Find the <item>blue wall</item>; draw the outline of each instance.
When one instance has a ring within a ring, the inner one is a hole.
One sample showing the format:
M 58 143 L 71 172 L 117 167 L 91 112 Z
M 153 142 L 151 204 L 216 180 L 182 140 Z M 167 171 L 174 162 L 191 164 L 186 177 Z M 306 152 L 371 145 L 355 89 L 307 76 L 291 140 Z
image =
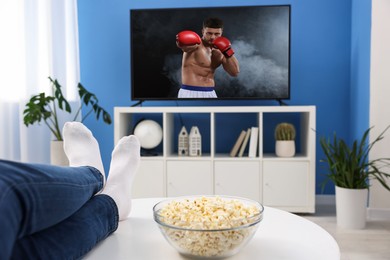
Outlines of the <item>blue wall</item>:
M 369 122 L 369 99 L 370 93 L 369 89 L 370 83 L 370 57 L 371 25 L 371 0 L 354 0 L 352 4 L 351 53 L 351 93 L 350 97 L 351 103 L 351 139 L 357 139 L 368 128 Z
M 370 11 L 367 7 L 372 1 L 350 0 L 289 0 L 282 1 L 268 0 L 231 0 L 228 5 L 290 4 L 292 8 L 291 49 L 291 99 L 287 103 L 291 105 L 315 105 L 317 109 L 317 133 L 322 136 L 328 136 L 335 132 L 341 136 L 352 137 L 368 127 L 368 102 L 369 56 L 367 41 L 370 32 L 366 22 L 370 20 Z M 81 83 L 98 96 L 103 107 L 107 108 L 113 114 L 113 106 L 129 106 L 135 103 L 130 100 L 130 62 L 129 9 L 135 8 L 219 6 L 226 6 L 226 1 L 214 0 L 216 1 L 192 0 L 183 1 L 173 0 L 160 1 L 154 0 L 110 0 L 78 0 Z M 108 126 L 89 118 L 86 124 L 93 132 L 100 144 L 104 163 L 107 173 L 113 144 L 113 125 Z M 222 102 L 182 101 L 178 105 L 276 105 L 276 102 L 256 101 L 240 102 L 226 101 Z M 317 162 L 317 194 L 321 193 L 321 185 L 326 168 Z M 176 106 L 177 102 L 145 102 L 142 106 Z M 324 191 L 327 195 L 334 193 L 333 185 L 329 183 Z M 324 157 L 317 142 L 317 161 Z

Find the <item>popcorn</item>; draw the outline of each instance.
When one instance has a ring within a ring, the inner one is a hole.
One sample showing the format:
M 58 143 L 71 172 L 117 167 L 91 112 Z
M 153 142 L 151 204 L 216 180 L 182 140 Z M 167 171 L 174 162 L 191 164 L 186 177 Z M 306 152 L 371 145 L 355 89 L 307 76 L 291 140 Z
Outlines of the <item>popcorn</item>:
M 259 208 L 254 205 L 247 205 L 235 199 L 224 199 L 220 197 L 202 197 L 191 200 L 187 199 L 178 201 L 173 201 L 163 207 L 159 212 L 159 220 L 168 226 L 160 226 L 163 230 L 165 235 L 180 252 L 204 257 L 219 256 L 224 256 L 226 252 L 234 250 L 245 240 L 249 239 L 257 227 L 251 224 L 258 222 L 260 218 L 260 213 Z M 242 226 L 249 226 L 243 229 Z M 180 230 L 181 227 L 186 230 Z

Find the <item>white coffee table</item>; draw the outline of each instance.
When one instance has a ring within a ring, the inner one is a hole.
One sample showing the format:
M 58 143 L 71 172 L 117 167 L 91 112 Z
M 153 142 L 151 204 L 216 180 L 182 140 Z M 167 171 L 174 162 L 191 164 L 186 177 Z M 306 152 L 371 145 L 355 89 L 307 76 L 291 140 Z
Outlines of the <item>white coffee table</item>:
M 254 259 L 269 260 L 278 260 L 282 259 L 295 260 L 340 260 L 340 251 L 337 243 L 331 235 L 322 228 L 306 219 L 284 211 L 269 207 L 265 207 L 263 220 L 260 224 L 258 229 L 254 237 L 242 251 L 227 259 L 232 260 L 250 260 Z M 161 233 L 153 219 L 152 209 L 155 204 L 165 198 L 149 198 L 147 199 L 134 199 L 132 202 L 132 211 L 129 219 L 120 222 L 116 232 L 96 246 L 84 259 L 99 260 L 123 260 L 127 259 L 142 260 L 165 260 L 188 259 L 178 254 L 176 250 L 170 246 Z

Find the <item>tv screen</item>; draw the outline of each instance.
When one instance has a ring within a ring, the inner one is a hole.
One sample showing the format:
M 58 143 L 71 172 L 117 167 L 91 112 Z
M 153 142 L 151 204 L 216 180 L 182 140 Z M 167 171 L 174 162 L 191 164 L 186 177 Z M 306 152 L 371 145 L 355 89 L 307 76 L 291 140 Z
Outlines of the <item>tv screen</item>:
M 290 5 L 218 7 L 154 9 L 130 9 L 131 51 L 131 99 L 140 101 L 155 100 L 206 99 L 210 98 L 217 99 L 276 99 L 290 99 Z

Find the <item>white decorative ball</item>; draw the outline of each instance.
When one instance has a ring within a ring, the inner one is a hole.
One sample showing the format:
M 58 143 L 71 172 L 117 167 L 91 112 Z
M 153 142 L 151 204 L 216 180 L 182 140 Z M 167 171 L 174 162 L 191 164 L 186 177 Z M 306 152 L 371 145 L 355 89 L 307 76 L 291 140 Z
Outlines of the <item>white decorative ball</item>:
M 163 135 L 162 129 L 160 125 L 156 122 L 152 120 L 143 120 L 137 124 L 134 130 L 134 135 L 139 139 L 141 147 L 145 149 L 152 149 L 156 147 L 161 143 Z

